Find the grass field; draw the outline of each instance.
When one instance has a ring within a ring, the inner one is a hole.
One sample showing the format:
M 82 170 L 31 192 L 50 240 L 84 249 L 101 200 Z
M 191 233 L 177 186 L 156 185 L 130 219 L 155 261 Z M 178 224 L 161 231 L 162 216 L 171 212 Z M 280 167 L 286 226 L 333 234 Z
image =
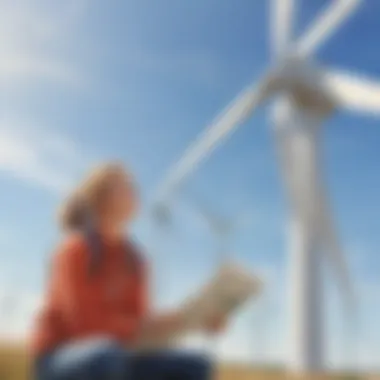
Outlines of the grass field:
M 30 378 L 29 361 L 26 351 L 17 347 L 0 348 L 0 380 L 27 380 Z M 258 379 L 269 380 L 294 379 L 295 377 L 286 375 L 280 370 L 261 370 L 247 366 L 232 364 L 222 364 L 217 371 L 217 380 L 254 380 Z M 360 376 L 340 375 L 334 374 L 336 375 L 324 375 L 316 377 L 312 379 L 325 380 L 361 379 L 366 380 L 380 380 L 380 377 L 367 375 Z

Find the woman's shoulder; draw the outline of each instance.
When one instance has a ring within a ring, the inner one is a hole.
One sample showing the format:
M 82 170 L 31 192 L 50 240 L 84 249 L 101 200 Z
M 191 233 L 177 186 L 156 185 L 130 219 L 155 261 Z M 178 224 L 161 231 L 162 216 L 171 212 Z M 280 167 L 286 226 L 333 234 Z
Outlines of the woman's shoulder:
M 61 247 L 66 249 L 85 248 L 87 244 L 87 240 L 83 233 L 77 232 L 71 232 L 63 237 L 61 241 Z
M 58 256 L 68 258 L 79 259 L 79 256 L 83 258 L 87 255 L 88 251 L 88 246 L 86 237 L 81 233 L 77 232 L 73 232 L 63 237 L 58 247 Z

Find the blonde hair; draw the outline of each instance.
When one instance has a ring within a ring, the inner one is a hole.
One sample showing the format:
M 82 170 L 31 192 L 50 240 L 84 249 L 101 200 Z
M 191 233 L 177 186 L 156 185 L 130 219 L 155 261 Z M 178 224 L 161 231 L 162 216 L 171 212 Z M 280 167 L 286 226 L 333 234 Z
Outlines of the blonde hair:
M 117 177 L 126 175 L 126 171 L 120 162 L 111 162 L 100 165 L 90 172 L 67 199 L 62 206 L 59 213 L 59 223 L 62 229 L 67 231 L 77 230 L 85 228 L 94 221 L 96 214 L 101 206 L 105 194 L 109 188 L 110 183 Z

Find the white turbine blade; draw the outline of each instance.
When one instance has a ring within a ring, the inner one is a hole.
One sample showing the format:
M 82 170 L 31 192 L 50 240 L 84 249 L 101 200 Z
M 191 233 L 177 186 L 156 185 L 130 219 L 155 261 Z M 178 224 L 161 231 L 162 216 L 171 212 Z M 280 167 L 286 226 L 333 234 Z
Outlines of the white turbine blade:
M 323 85 L 331 95 L 338 105 L 348 109 L 360 112 L 371 113 L 376 114 L 380 116 L 380 81 L 375 81 L 370 79 L 345 72 L 329 70 L 323 73 Z
M 200 216 L 213 230 L 218 226 L 221 224 L 221 216 L 216 214 L 205 202 L 204 200 L 200 200 L 200 199 L 201 198 L 192 196 L 190 200 L 191 200 L 191 202 L 195 207 L 196 211 Z
M 321 240 L 323 250 L 327 251 L 328 256 L 338 276 L 342 290 L 347 299 L 351 304 L 355 297 L 346 260 L 339 239 L 335 230 L 333 220 L 326 201 L 321 193 L 316 203 L 319 211 L 319 236 Z
M 214 227 L 220 223 L 220 221 L 218 217 L 207 207 L 206 208 L 204 204 L 201 205 L 197 202 L 196 208 L 199 215 L 212 227 Z
M 335 32 L 342 23 L 344 21 L 355 11 L 357 7 L 363 0 L 336 0 L 329 4 L 326 8 L 299 41 L 296 47 L 297 53 L 304 56 L 311 54 L 330 36 Z
M 250 87 L 239 96 L 198 138 L 187 150 L 182 158 L 169 173 L 168 178 L 163 183 L 158 192 L 158 198 L 164 199 L 170 193 L 178 187 L 186 177 L 192 173 L 203 160 L 207 158 L 216 147 L 233 131 L 268 97 L 271 83 L 273 83 L 269 80 L 265 80 L 255 89 Z
M 295 0 L 272 0 L 270 3 L 271 7 L 270 12 L 271 18 L 270 27 L 271 43 L 271 47 L 273 50 L 273 56 L 279 56 L 284 54 L 289 46 L 291 42 L 292 37 L 294 6 Z

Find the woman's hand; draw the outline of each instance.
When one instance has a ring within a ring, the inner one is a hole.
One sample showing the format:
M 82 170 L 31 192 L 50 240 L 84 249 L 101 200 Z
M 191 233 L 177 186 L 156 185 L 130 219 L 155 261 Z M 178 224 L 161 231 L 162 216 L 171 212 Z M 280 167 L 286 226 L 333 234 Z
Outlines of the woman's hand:
M 207 322 L 204 328 L 207 333 L 212 334 L 216 334 L 221 332 L 225 329 L 227 322 L 227 321 L 225 318 L 221 317 L 213 317 L 215 318 L 211 318 L 210 321 Z
M 184 319 L 182 315 L 178 312 L 170 312 L 172 313 L 165 314 L 157 317 L 157 322 L 156 320 L 157 325 L 156 328 L 161 331 L 165 334 L 175 333 L 176 331 L 181 330 L 182 327 L 184 323 Z
M 145 322 L 142 327 L 141 332 L 142 339 L 162 339 L 174 334 L 182 328 L 183 324 L 183 318 L 181 314 L 177 312 L 172 312 L 161 315 L 149 317 Z

